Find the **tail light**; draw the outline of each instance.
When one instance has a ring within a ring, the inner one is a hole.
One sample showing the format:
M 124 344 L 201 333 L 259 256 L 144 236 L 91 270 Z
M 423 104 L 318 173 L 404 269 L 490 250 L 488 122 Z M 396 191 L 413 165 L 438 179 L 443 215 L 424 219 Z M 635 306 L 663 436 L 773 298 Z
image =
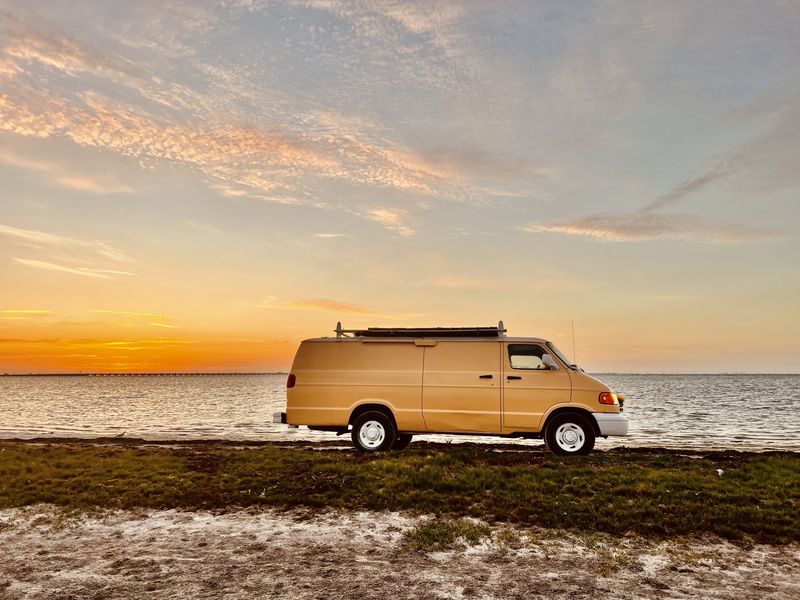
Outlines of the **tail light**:
M 287 388 L 292 388 L 294 387 L 296 382 L 296 378 L 295 374 L 289 374 L 287 378 L 286 385 Z
M 599 396 L 599 403 L 606 405 L 614 405 L 618 404 L 617 398 L 616 394 L 609 392 L 602 392 Z

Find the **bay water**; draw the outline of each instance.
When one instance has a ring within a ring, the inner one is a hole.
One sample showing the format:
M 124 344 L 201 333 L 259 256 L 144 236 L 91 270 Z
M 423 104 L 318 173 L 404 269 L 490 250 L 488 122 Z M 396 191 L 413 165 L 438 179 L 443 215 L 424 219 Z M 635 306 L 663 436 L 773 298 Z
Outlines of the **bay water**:
M 153 440 L 220 439 L 248 441 L 335 440 L 336 434 L 310 431 L 304 427 L 293 429 L 272 422 L 272 412 L 285 410 L 285 374 L 247 374 L 243 375 L 73 376 L 0 376 L 0 438 L 76 437 L 83 438 L 120 435 Z M 630 436 L 597 441 L 599 449 L 613 446 L 758 450 L 773 449 L 800 451 L 800 375 L 676 375 L 598 374 L 598 378 L 626 396 L 625 413 L 630 421 Z M 509 442 L 500 438 L 441 435 L 418 436 L 433 441 Z M 520 445 L 541 445 L 539 440 L 518 440 Z

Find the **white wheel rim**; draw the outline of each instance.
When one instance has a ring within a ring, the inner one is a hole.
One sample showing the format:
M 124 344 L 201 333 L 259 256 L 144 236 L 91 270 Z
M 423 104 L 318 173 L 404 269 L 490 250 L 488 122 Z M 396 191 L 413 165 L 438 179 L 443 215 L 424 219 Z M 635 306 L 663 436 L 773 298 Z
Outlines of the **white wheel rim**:
M 569 452 L 577 452 L 584 446 L 586 439 L 584 430 L 579 425 L 572 423 L 564 423 L 557 428 L 555 437 L 557 445 L 563 450 Z
M 359 430 L 359 439 L 361 443 L 365 448 L 372 449 L 378 448 L 384 441 L 386 437 L 386 432 L 384 427 L 380 422 L 371 420 L 364 423 Z

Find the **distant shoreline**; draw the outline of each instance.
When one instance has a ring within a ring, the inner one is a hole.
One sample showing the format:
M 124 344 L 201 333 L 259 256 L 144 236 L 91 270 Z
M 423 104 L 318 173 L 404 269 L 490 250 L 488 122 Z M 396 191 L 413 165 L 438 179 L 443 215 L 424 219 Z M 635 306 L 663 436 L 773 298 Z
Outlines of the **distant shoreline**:
M 288 372 L 279 371 L 275 372 L 176 372 L 116 373 L 94 372 L 66 373 L 0 373 L 0 378 L 7 377 L 149 377 L 168 376 L 172 377 L 197 376 L 238 376 L 261 375 L 288 375 Z M 736 372 L 698 373 L 642 372 L 589 372 L 590 375 L 603 376 L 800 376 L 800 373 L 758 373 Z
M 97 373 L 1 373 L 0 377 L 144 377 L 167 376 L 231 376 L 254 375 L 288 375 L 288 372 L 164 372 L 142 373 L 106 373 L 101 372 Z

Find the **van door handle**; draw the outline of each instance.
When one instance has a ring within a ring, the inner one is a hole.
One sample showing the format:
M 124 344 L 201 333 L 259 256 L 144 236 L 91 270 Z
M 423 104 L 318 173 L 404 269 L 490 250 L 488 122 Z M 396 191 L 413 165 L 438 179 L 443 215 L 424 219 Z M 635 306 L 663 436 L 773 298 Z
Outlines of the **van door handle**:
M 509 380 L 520 380 L 523 378 L 520 376 L 516 376 L 511 375 L 507 376 L 508 381 Z
M 484 375 L 480 375 L 479 378 L 482 379 L 492 379 L 493 377 L 494 376 L 490 374 L 486 374 Z

